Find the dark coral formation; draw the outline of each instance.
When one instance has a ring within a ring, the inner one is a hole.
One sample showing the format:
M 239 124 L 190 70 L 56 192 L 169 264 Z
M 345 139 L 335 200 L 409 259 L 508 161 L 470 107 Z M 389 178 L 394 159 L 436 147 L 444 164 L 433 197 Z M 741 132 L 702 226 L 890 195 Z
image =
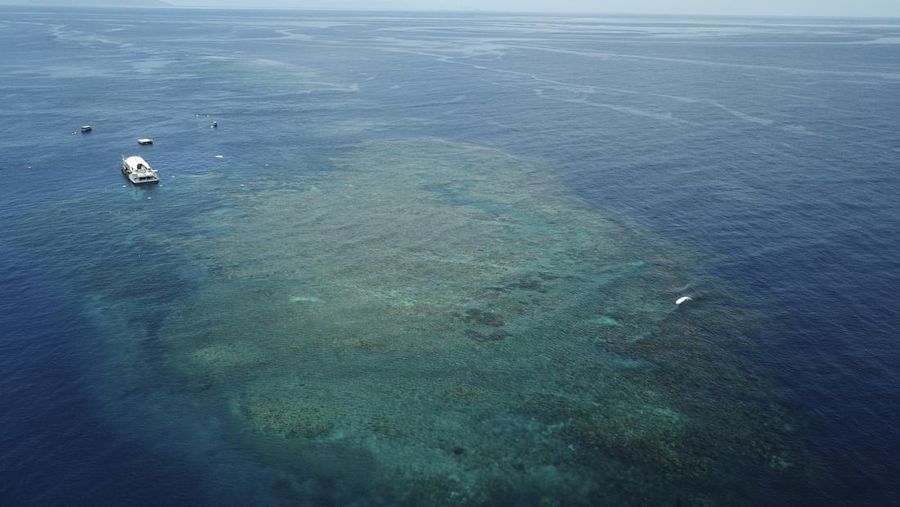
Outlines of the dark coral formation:
M 501 341 L 511 335 L 503 329 L 496 329 L 487 333 L 484 333 L 470 329 L 466 329 L 465 332 L 466 337 L 477 342 L 484 342 Z
M 465 322 L 483 326 L 498 327 L 504 326 L 505 322 L 501 316 L 495 312 L 482 310 L 477 308 L 473 308 L 466 310 L 463 319 Z

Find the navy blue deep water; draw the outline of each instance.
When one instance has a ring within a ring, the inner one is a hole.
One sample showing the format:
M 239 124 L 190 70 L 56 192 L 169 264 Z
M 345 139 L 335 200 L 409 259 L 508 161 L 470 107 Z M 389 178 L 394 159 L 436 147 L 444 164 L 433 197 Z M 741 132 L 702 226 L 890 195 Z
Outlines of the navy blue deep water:
M 900 343 L 900 184 L 900 23 L 894 20 L 582 17 L 436 14 L 2 8 L 0 16 L 0 504 L 384 504 L 771 503 L 900 504 Z M 143 154 L 163 175 L 158 188 L 132 188 L 118 172 L 120 155 Z M 474 291 L 467 283 L 491 276 L 474 250 L 502 265 L 527 265 L 532 275 Z M 397 422 L 392 399 L 430 406 L 423 386 L 449 409 L 439 418 Z M 577 388 L 563 370 L 596 372 L 575 359 L 588 335 L 599 343 L 597 381 Z M 732 423 L 752 453 L 716 431 L 718 395 L 723 406 L 747 408 Z M 391 223 L 447 227 L 424 245 L 413 233 Z M 494 391 L 472 382 L 450 385 L 467 368 L 484 373 Z M 424 351 L 411 336 L 446 329 L 446 339 Z M 534 451 L 507 454 L 489 443 L 528 440 Z M 445 279 L 428 270 L 445 261 L 459 269 Z M 673 299 L 689 292 L 697 300 L 674 313 Z M 529 490 L 502 482 L 519 474 L 535 486 Z M 445 248 L 446 259 L 435 260 L 428 242 Z M 593 244 L 610 245 L 605 257 L 587 252 Z M 492 414 L 484 407 L 509 401 L 509 410 Z M 153 148 L 137 147 L 136 137 L 155 137 Z M 388 383 L 406 374 L 422 385 Z M 437 312 L 463 300 L 482 304 Z M 515 367 L 525 364 L 534 374 L 518 378 Z M 95 126 L 89 135 L 74 132 L 85 122 Z M 603 409 L 584 413 L 588 401 Z

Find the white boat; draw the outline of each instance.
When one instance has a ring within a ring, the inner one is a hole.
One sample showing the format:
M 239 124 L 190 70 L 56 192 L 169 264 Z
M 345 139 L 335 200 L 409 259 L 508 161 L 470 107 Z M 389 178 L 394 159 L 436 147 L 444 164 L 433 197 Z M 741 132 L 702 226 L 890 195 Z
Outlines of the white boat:
M 152 145 L 153 143 L 153 139 L 149 138 L 141 138 L 137 140 L 138 144 L 143 145 Z
M 122 172 L 133 184 L 137 184 L 159 183 L 158 172 L 154 169 L 140 156 L 131 156 L 126 159 L 123 155 L 122 160 Z
M 92 126 L 90 125 L 85 125 L 80 127 L 82 128 L 80 129 L 82 133 L 87 133 L 92 131 Z

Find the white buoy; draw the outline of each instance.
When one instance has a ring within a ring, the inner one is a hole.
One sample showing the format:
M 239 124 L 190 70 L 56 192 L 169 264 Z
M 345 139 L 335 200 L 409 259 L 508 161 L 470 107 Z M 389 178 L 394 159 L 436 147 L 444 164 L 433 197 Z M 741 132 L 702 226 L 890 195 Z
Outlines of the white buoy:
M 675 305 L 680 305 L 686 302 L 694 300 L 689 296 L 683 296 L 679 298 L 675 301 Z

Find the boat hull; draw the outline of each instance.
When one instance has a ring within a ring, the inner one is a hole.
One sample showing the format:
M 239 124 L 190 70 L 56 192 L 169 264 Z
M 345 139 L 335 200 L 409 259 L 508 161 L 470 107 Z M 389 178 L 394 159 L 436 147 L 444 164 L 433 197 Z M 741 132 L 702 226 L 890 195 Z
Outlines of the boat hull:
M 143 177 L 130 171 L 130 169 L 127 164 L 123 163 L 121 169 L 123 174 L 132 184 L 137 185 L 150 185 L 159 183 L 159 179 L 158 176 L 154 175 L 152 177 L 144 176 Z

